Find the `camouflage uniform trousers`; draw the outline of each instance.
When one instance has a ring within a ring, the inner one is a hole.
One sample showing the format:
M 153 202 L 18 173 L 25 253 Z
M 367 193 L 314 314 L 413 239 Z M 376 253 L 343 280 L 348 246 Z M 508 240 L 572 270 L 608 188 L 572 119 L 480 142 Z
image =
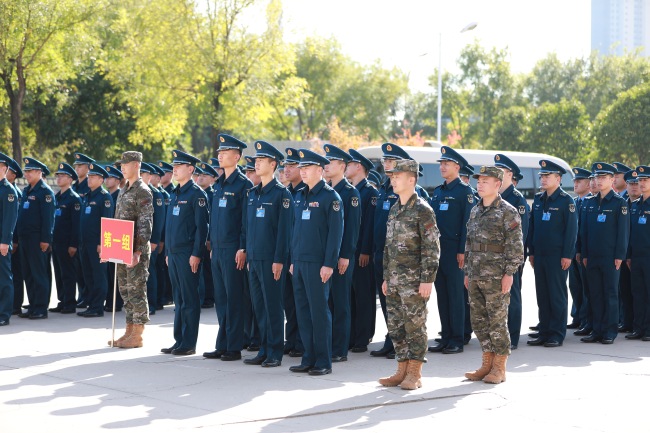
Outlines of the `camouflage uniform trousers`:
M 419 284 L 397 287 L 389 287 L 386 298 L 387 316 L 387 327 L 395 349 L 397 361 L 404 361 L 410 359 L 424 361 L 428 342 L 426 323 L 428 311 L 427 306 L 428 299 L 419 295 Z
M 116 268 L 119 290 L 124 302 L 124 307 L 126 314 L 126 322 L 134 324 L 146 324 L 149 320 L 149 310 L 147 298 L 147 281 L 149 274 L 148 270 L 150 259 L 149 254 L 142 254 L 138 264 L 132 268 L 127 268 L 127 266 L 119 263 Z
M 509 355 L 511 342 L 507 324 L 508 310 L 510 299 L 510 292 L 503 294 L 501 287 L 501 280 L 492 278 L 483 280 L 470 279 L 468 292 L 469 296 L 471 323 L 475 334 L 480 343 L 483 352 L 493 352 L 499 355 Z

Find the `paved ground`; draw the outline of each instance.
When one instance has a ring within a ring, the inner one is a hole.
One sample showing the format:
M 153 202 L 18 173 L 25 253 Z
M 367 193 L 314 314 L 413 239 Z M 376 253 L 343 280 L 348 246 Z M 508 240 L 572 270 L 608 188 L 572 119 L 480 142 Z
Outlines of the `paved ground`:
M 287 368 L 300 360 L 286 357 L 281 368 L 268 369 L 231 362 L 203 359 L 200 355 L 180 358 L 158 353 L 160 348 L 172 344 L 173 306 L 157 313 L 145 331 L 145 348 L 131 350 L 111 349 L 105 345 L 110 336 L 111 318 L 87 319 L 51 314 L 49 320 L 35 321 L 13 318 L 10 326 L 0 328 L 0 432 L 7 433 L 41 430 L 55 432 L 115 430 L 167 432 L 197 430 L 231 432 L 263 432 L 267 433 L 331 431 L 440 431 L 441 427 L 490 432 L 649 432 L 650 426 L 644 417 L 650 386 L 650 343 L 626 341 L 620 335 L 614 345 L 586 344 L 570 333 L 563 347 L 552 349 L 525 346 L 526 337 L 508 361 L 508 382 L 496 385 L 463 381 L 463 373 L 480 365 L 480 350 L 474 338 L 460 355 L 429 354 L 421 390 L 410 392 L 379 387 L 376 378 L 394 371 L 396 362 L 352 353 L 348 362 L 335 364 L 333 374 L 319 378 L 289 372 Z M 203 310 L 197 351 L 212 350 L 216 334 L 216 316 L 213 310 Z M 524 279 L 524 327 L 537 323 L 532 273 L 528 267 Z M 433 338 L 439 329 L 435 300 L 430 301 L 429 335 Z M 372 348 L 379 346 L 386 328 L 380 322 Z M 117 313 L 117 322 L 122 325 L 124 313 Z

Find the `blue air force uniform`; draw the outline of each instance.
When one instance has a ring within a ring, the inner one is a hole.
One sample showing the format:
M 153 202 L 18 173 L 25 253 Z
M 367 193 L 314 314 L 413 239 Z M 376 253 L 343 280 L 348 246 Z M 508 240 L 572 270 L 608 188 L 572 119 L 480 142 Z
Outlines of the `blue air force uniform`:
M 539 339 L 528 341 L 528 344 L 535 345 L 562 343 L 566 334 L 566 323 L 568 304 L 567 282 L 568 270 L 562 270 L 561 263 L 562 258 L 570 259 L 574 257 L 577 232 L 577 215 L 574 200 L 559 187 L 550 195 L 545 191 L 535 195 L 529 226 L 528 241 L 529 255 L 534 258 L 534 269 L 539 316 Z M 566 172 L 562 167 L 550 161 L 542 160 L 540 174 L 557 173 L 561 175 Z
M 632 203 L 630 211 L 630 241 L 627 255 L 631 265 L 631 282 L 634 311 L 633 333 L 625 338 L 632 339 L 643 339 L 643 341 L 650 341 L 650 215 L 650 197 L 643 195 Z M 636 176 L 650 179 L 650 166 L 639 166 L 634 171 Z
M 24 287 L 24 280 L 22 272 L 22 267 L 20 258 L 21 254 L 16 252 L 16 250 L 12 250 L 11 266 L 13 281 L 14 293 L 12 314 L 19 314 L 22 312 L 21 307 L 23 305 L 25 288 Z M 9 164 L 9 168 L 15 175 L 17 180 L 18 179 L 23 177 L 22 169 L 19 164 L 14 160 L 10 158 L 8 164 Z M 22 207 L 22 191 L 16 186 L 14 181 L 12 184 L 16 192 L 16 196 L 19 208 L 18 212 L 19 214 Z M 13 234 L 13 243 L 18 244 L 18 237 L 17 233 L 18 229 L 18 221 Z
M 108 289 L 108 281 L 107 276 L 108 270 L 107 263 L 101 263 L 98 248 L 102 243 L 101 218 L 112 218 L 114 214 L 114 205 L 111 195 L 100 186 L 86 194 L 82 203 L 82 211 L 80 219 L 81 233 L 81 260 L 86 286 L 86 300 L 88 307 L 86 311 L 77 314 L 84 317 L 94 317 L 103 315 L 104 305 Z M 108 175 L 104 168 L 97 164 L 89 164 L 89 175 L 97 175 L 106 178 Z
M 81 252 L 79 251 L 77 255 L 73 258 L 75 266 L 75 270 L 77 281 L 78 291 L 77 308 L 81 308 L 87 306 L 86 291 L 86 286 L 81 261 Z M 90 190 L 87 179 L 87 177 L 82 180 L 77 179 L 72 186 L 73 191 L 77 193 L 82 201 Z M 83 165 L 88 165 L 96 162 L 93 158 L 78 152 L 74 153 L 75 160 L 72 166 Z
M 214 185 L 214 194 L 210 219 L 210 240 L 212 251 L 212 269 L 215 304 L 219 326 L 215 347 L 218 352 L 240 353 L 244 344 L 244 287 L 245 269 L 237 269 L 235 259 L 238 250 L 246 250 L 246 237 L 243 228 L 243 206 L 248 190 L 253 187 L 252 182 L 236 168 L 230 175 L 222 174 Z M 242 151 L 247 145 L 235 138 L 224 134 L 220 134 L 220 151 L 231 149 Z M 226 359 L 230 357 L 237 358 L 236 354 L 228 354 Z
M 591 335 L 581 340 L 587 342 L 596 342 L 611 343 L 617 337 L 619 316 L 618 291 L 620 268 L 616 269 L 613 261 L 618 260 L 626 261 L 630 224 L 627 200 L 610 190 L 608 194 L 603 197 L 599 194 L 589 199 L 585 206 L 585 219 L 581 226 L 581 249 L 580 253 L 583 261 L 587 261 L 587 278 L 589 279 L 590 303 L 592 309 L 593 331 Z M 602 163 L 594 163 L 592 170 L 596 176 L 609 174 L 613 175 L 615 170 L 610 164 Z
M 465 339 L 465 317 L 466 309 L 464 281 L 464 273 L 458 262 L 458 254 L 464 254 L 467 229 L 466 225 L 475 202 L 474 194 L 470 186 L 461 181 L 459 177 L 450 182 L 446 181 L 435 189 L 431 198 L 430 203 L 436 215 L 436 219 L 440 233 L 440 266 L 434 284 L 436 289 L 438 310 L 439 310 L 442 331 L 440 343 L 428 349 L 433 352 L 454 353 L 462 352 Z M 442 146 L 440 161 L 451 161 L 462 167 L 468 164 L 466 160 L 454 150 L 447 146 Z
M 0 244 L 4 244 L 8 245 L 8 251 L 6 255 L 0 255 L 0 326 L 8 325 L 10 320 L 13 308 L 14 287 L 13 286 L 11 270 L 11 252 L 13 248 L 13 234 L 17 219 L 19 202 L 15 189 L 7 179 L 2 179 L 0 182 Z M 8 166 L 11 158 L 0 152 L 0 162 Z
M 32 186 L 28 185 L 23 189 L 23 201 L 19 212 L 18 237 L 22 268 L 29 301 L 29 308 L 26 314 L 20 316 L 32 319 L 38 319 L 47 318 L 47 309 L 49 301 L 51 287 L 48 275 L 49 261 L 49 253 L 41 250 L 40 244 L 43 243 L 51 245 L 53 233 L 55 208 L 56 204 L 53 192 L 49 186 L 41 179 Z M 25 165 L 24 170 L 39 170 L 45 174 L 50 172 L 45 165 L 32 158 L 24 158 Z
M 202 308 L 214 308 L 214 286 L 211 266 L 203 266 L 201 269 L 201 275 L 199 288 Z M 215 169 L 209 164 L 202 162 L 200 165 L 203 174 L 211 176 L 215 179 L 219 177 Z M 214 194 L 214 190 L 211 184 L 204 190 L 208 198 L 208 210 L 212 210 L 212 205 Z M 210 248 L 206 248 L 203 259 L 204 263 L 210 263 L 211 247 Z
M 631 290 L 631 274 L 627 264 L 623 264 L 620 268 L 619 287 L 619 332 L 629 332 L 633 331 L 633 323 L 634 317 L 633 302 Z M 638 182 L 638 178 L 632 175 L 633 171 L 631 168 L 619 162 L 611 163 L 617 170 L 617 174 L 622 174 L 627 185 Z M 628 202 L 628 210 L 631 206 L 632 201 L 627 189 L 618 194 Z
M 352 277 L 355 267 L 356 249 L 359 233 L 361 220 L 360 193 L 344 178 L 332 187 L 339 195 L 341 199 L 341 208 L 344 218 L 343 233 L 339 255 L 339 259 L 348 259 L 349 264 L 345 272 L 341 276 L 337 265 L 331 279 L 330 303 L 332 315 L 332 353 L 334 358 L 340 360 L 347 357 L 350 342 L 351 320 L 351 291 Z M 348 163 L 352 158 L 345 152 L 332 144 L 326 144 L 323 148 L 329 161 L 339 160 Z
M 249 276 L 250 292 L 255 316 L 259 327 L 261 339 L 260 349 L 253 364 L 261 363 L 264 367 L 279 366 L 283 356 L 284 348 L 283 288 L 289 254 L 290 238 L 293 215 L 293 201 L 290 192 L 274 178 L 265 185 L 261 183 L 249 190 L 244 209 L 247 258 L 249 266 Z M 255 158 L 272 158 L 279 164 L 283 158 L 282 154 L 270 144 L 258 140 L 255 144 L 256 150 Z M 272 271 L 274 263 L 282 266 L 280 277 L 276 280 Z
M 75 312 L 76 306 L 76 279 L 74 259 L 79 254 L 80 238 L 81 197 L 70 188 L 63 193 L 59 191 L 55 197 L 56 205 L 52 249 L 52 258 L 58 299 L 59 303 L 54 311 L 69 313 Z M 78 179 L 73 167 L 65 163 L 60 163 L 56 173 L 70 176 L 74 180 Z M 69 248 L 77 250 L 74 255 L 70 257 Z
M 343 215 L 341 199 L 337 192 L 322 180 L 310 189 L 308 185 L 298 192 L 295 201 L 294 223 L 291 246 L 291 255 L 293 266 L 293 283 L 299 329 L 304 347 L 304 352 L 300 366 L 292 367 L 292 371 L 306 371 L 310 369 L 310 374 L 326 374 L 331 372 L 332 342 L 332 317 L 328 304 L 332 278 L 323 283 L 320 275 L 321 267 L 330 267 L 336 272 L 343 231 Z M 329 161 L 323 157 L 306 149 L 299 149 L 300 167 L 311 165 L 326 165 Z
M 361 220 L 354 261 L 355 265 L 352 282 L 351 327 L 350 344 L 353 352 L 365 351 L 368 344 L 372 339 L 374 335 L 376 315 L 376 294 L 373 270 L 372 256 L 373 252 L 373 233 L 374 217 L 378 193 L 377 189 L 370 184 L 367 179 L 362 179 L 355 187 L 360 195 Z M 351 148 L 349 152 L 353 162 L 359 163 L 369 172 L 373 167 L 372 162 L 355 150 Z M 358 266 L 361 254 L 369 256 L 369 263 L 364 267 Z
M 149 274 L 147 281 L 147 301 L 150 315 L 154 315 L 158 304 L 158 294 L 157 261 L 159 256 L 158 247 L 163 237 L 163 233 L 165 222 L 165 209 L 164 198 L 161 192 L 150 183 L 148 186 L 152 193 L 153 215 L 153 219 L 152 232 L 150 242 L 152 245 L 156 245 L 156 248 L 152 248 L 148 270 Z M 142 162 L 140 171 L 151 174 L 157 174 L 157 170 L 150 163 Z
M 167 211 L 165 233 L 168 266 L 173 292 L 175 306 L 174 325 L 174 336 L 175 342 L 172 348 L 172 354 L 185 354 L 192 353 L 195 349 L 198 336 L 200 313 L 200 304 L 198 288 L 201 264 L 197 272 L 193 272 L 189 263 L 191 257 L 202 258 L 207 238 L 208 228 L 208 220 L 207 197 L 201 188 L 191 178 L 183 185 L 178 184 L 172 192 L 170 205 Z M 196 164 L 201 160 L 179 150 L 173 150 L 173 164 Z
M 166 260 L 161 260 L 159 263 L 159 283 L 164 280 L 161 289 L 164 292 L 158 296 L 161 308 L 166 304 L 172 301 L 173 297 L 171 283 L 169 275 L 168 266 Z M 167 216 L 170 207 L 172 192 L 175 187 L 171 181 L 167 186 L 161 186 L 161 190 L 165 191 L 166 195 L 165 212 Z M 173 172 L 173 166 L 165 161 L 158 161 L 158 167 L 163 171 L 163 175 L 168 172 Z M 166 218 L 165 225 L 165 229 L 163 232 L 163 241 L 165 241 L 166 231 L 166 227 L 169 222 Z M 166 257 L 166 246 L 163 246 L 162 256 Z M 203 266 L 209 266 L 209 263 L 204 263 Z

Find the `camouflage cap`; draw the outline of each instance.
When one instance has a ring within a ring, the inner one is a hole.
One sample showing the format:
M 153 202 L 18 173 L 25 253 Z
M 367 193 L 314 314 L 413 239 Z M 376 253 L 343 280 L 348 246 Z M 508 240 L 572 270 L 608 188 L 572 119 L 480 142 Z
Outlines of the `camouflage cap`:
M 419 165 L 416 160 L 408 159 L 397 160 L 394 168 L 386 171 L 386 173 L 403 172 L 410 172 L 418 174 L 419 169 Z
M 480 172 L 471 176 L 476 179 L 483 176 L 496 178 L 499 180 L 503 180 L 503 176 L 504 172 L 501 168 L 494 166 L 482 166 L 479 171 Z
M 123 164 L 135 161 L 138 162 L 142 162 L 143 160 L 143 156 L 141 152 L 135 151 L 127 151 L 122 153 L 122 157 L 121 159 L 117 161 L 117 163 L 122 164 Z

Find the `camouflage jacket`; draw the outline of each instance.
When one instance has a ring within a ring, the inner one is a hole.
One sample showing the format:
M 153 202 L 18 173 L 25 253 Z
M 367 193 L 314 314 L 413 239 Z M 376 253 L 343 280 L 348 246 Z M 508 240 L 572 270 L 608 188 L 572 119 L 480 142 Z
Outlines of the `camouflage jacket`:
M 504 200 L 499 195 L 490 206 L 484 207 L 482 200 L 472 210 L 467 225 L 467 234 L 465 250 L 466 258 L 464 268 L 465 274 L 471 279 L 502 278 L 504 274 L 512 275 L 524 261 L 521 220 L 517 209 Z
M 383 259 L 384 279 L 390 286 L 415 285 L 422 283 L 432 283 L 435 279 L 439 264 L 440 249 L 439 240 L 439 233 L 434 212 L 425 199 L 414 194 L 403 207 L 399 200 L 390 208 L 387 224 L 387 233 Z
M 153 224 L 153 197 L 150 189 L 140 178 L 131 185 L 127 182 L 124 188 L 120 190 L 117 200 L 115 211 L 115 219 L 135 221 L 134 234 L 134 252 L 140 251 L 143 254 L 150 254 L 150 248 L 149 242 L 151 237 Z

